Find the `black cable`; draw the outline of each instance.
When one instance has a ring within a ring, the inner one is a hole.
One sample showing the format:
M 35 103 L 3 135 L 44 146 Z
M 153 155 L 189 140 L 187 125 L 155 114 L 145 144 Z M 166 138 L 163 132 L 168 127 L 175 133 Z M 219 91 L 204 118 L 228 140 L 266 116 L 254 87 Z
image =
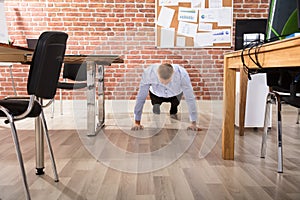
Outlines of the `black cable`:
M 247 45 L 243 45 L 243 48 L 241 52 L 241 60 L 243 65 L 243 69 L 246 74 L 248 74 L 248 79 L 251 80 L 251 77 L 249 77 L 249 73 L 248 72 L 249 68 L 248 67 L 245 63 L 244 58 L 244 52 L 248 45 L 247 43 Z
M 246 64 L 244 59 L 244 55 L 245 49 L 249 48 L 248 49 L 248 55 L 252 62 L 256 64 L 259 68 L 262 68 L 258 60 L 258 56 L 256 55 L 255 56 L 256 60 L 253 59 L 250 53 L 250 52 L 254 47 L 257 47 L 257 45 L 260 45 L 261 47 L 262 41 L 258 40 L 254 40 L 243 47 L 243 49 L 241 53 L 241 60 L 243 65 L 243 69 L 246 74 L 248 75 L 248 79 L 251 80 L 251 75 L 259 73 L 259 70 L 257 69 L 250 69 Z M 255 48 L 255 54 L 258 54 L 257 53 L 257 49 Z
M 263 41 L 259 40 L 255 41 L 253 42 L 255 42 L 254 45 L 251 46 L 248 50 L 248 55 L 249 57 L 256 66 L 261 69 L 262 67 L 262 66 L 259 61 L 258 58 L 258 56 L 259 50 L 263 43 Z M 254 53 L 255 59 L 252 57 L 250 51 L 251 53 L 251 51 L 255 46 L 255 50 Z
M 253 42 L 253 45 L 250 46 L 250 48 L 248 48 L 248 55 L 251 61 L 256 65 L 257 65 L 257 62 L 252 58 L 251 54 L 251 50 L 255 47 L 256 47 L 258 43 L 257 44 L 254 40 Z
M 243 46 L 243 48 L 241 52 L 241 59 L 243 66 L 243 68 L 244 72 L 248 75 L 248 79 L 251 80 L 251 75 L 259 73 L 263 67 L 259 61 L 258 57 L 259 51 L 261 47 L 264 43 L 272 42 L 278 40 L 282 39 L 280 38 L 286 38 L 284 37 L 289 36 L 289 34 L 285 35 L 282 35 L 273 37 L 263 41 L 264 40 L 255 40 Z M 248 52 L 247 53 L 250 59 L 259 69 L 250 69 L 246 64 L 244 58 L 244 53 L 247 48 L 248 48 Z M 254 48 L 255 48 L 254 53 L 255 58 L 252 57 L 250 51 Z
M 263 41 L 259 41 L 261 42 L 256 46 L 255 51 L 255 57 L 257 65 L 258 66 L 261 68 L 263 68 L 258 59 L 258 54 L 261 47 L 264 43 Z

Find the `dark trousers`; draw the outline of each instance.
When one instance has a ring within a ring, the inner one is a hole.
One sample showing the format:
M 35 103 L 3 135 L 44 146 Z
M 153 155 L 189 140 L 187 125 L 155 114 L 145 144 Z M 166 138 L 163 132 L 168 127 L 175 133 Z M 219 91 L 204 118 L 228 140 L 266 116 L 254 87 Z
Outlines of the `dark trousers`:
M 180 103 L 180 101 L 182 97 L 183 93 L 180 93 L 179 95 L 167 98 L 157 96 L 149 91 L 151 102 L 152 106 L 153 105 L 157 104 L 160 105 L 164 102 L 168 102 L 171 103 L 170 114 L 177 114 L 178 108 L 177 108 Z

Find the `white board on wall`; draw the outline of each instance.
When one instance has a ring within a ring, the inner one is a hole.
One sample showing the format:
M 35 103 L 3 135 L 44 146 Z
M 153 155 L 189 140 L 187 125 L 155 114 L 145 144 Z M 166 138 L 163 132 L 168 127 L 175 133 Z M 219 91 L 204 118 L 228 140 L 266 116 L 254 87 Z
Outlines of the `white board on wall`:
M 8 35 L 8 31 L 6 22 L 5 9 L 4 4 L 4 0 L 0 0 L 0 28 L 1 26 L 0 31 L 0 42 L 3 43 L 8 43 L 8 39 L 9 39 Z
M 5 43 L 7 44 L 9 39 L 7 26 L 6 22 L 5 9 L 4 4 L 4 0 L 0 0 L 0 43 Z M 0 66 L 11 66 L 11 63 L 4 63 L 0 62 Z

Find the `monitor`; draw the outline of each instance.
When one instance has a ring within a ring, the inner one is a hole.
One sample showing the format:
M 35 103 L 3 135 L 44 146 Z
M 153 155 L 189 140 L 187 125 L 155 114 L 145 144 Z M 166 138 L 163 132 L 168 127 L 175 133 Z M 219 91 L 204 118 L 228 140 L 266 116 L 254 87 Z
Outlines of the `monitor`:
M 266 29 L 267 23 L 267 19 L 237 19 L 235 25 L 235 50 L 239 50 L 244 48 L 245 47 L 250 43 L 254 41 L 259 41 L 264 40 L 265 36 Z
M 273 41 L 283 39 L 287 36 L 296 32 L 300 32 L 300 28 L 299 11 L 300 0 L 270 0 L 268 18 L 268 22 L 266 30 L 266 41 Z

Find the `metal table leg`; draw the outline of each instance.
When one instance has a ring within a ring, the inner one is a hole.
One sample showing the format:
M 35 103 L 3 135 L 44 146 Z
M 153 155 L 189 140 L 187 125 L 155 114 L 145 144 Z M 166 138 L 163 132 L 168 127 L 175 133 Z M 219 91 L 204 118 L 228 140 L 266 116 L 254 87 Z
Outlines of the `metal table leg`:
M 104 65 L 98 65 L 98 95 L 97 93 L 98 99 L 98 118 L 97 131 L 102 128 L 105 124 L 105 104 L 104 87 Z
M 96 134 L 95 129 L 96 125 L 95 120 L 96 108 L 95 110 L 96 100 L 96 96 L 95 77 L 95 62 L 91 61 L 87 61 L 87 135 L 89 136 L 93 136 Z
M 104 126 L 105 118 L 105 108 L 104 87 L 104 65 L 96 65 L 96 63 L 92 61 L 87 61 L 87 82 L 88 86 L 87 95 L 87 134 L 88 136 L 92 136 L 96 135 L 99 130 Z M 96 84 L 95 80 L 96 68 L 98 73 L 97 80 L 97 86 L 98 90 L 96 95 Z M 98 117 L 96 120 L 96 111 L 98 108 Z
M 43 132 L 42 123 L 41 119 L 38 116 L 35 120 L 35 131 L 36 155 L 36 175 L 40 175 L 44 174 L 44 136 Z M 42 101 L 40 98 L 40 103 L 42 103 Z

